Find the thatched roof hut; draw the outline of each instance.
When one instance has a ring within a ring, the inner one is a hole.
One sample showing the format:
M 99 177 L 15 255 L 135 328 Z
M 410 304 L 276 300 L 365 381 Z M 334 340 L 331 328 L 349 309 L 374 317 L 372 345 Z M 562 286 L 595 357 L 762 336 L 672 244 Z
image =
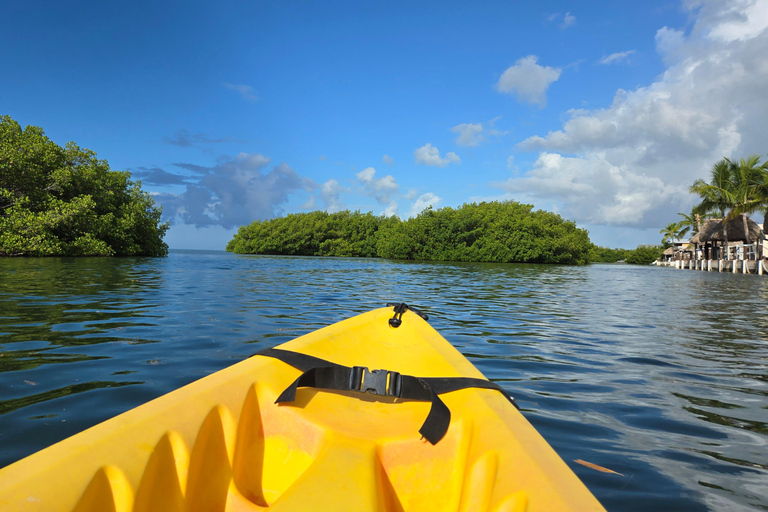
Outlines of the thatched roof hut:
M 690 239 L 691 244 L 703 244 L 707 242 L 723 242 L 725 239 L 723 231 L 723 223 L 721 219 L 707 219 L 704 222 L 700 231 Z M 727 227 L 728 241 L 747 241 L 741 216 L 739 216 L 727 222 Z M 753 242 L 759 239 L 761 230 L 757 223 L 747 218 L 748 231 L 749 233 L 749 241 Z
M 675 251 L 673 247 L 669 247 L 663 251 L 663 256 L 673 256 Z

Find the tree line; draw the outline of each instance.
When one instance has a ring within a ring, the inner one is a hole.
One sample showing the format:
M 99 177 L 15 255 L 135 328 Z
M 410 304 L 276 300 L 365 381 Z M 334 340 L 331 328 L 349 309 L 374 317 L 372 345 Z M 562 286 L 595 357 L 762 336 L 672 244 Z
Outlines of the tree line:
M 227 251 L 258 254 L 379 257 L 408 260 L 513 262 L 575 264 L 622 261 L 644 263 L 648 247 L 629 250 L 598 247 L 591 243 L 587 232 L 556 214 L 513 201 L 466 204 L 458 208 L 427 209 L 409 220 L 350 211 L 331 213 L 318 211 L 254 222 L 242 227 L 226 247 Z M 7 115 L 0 118 L 0 256 L 166 256 L 169 248 L 162 240 L 170 224 L 160 222 L 161 211 L 150 194 L 142 190 L 140 181 L 131 181 L 129 172 L 111 170 L 107 162 L 97 158 L 96 153 L 70 142 L 63 148 L 51 141 L 40 127 L 28 126 L 24 129 Z
M 533 210 L 533 206 L 513 201 L 466 203 L 458 208 L 445 207 L 438 209 L 428 208 L 417 216 L 403 221 L 396 217 L 375 216 L 371 213 L 344 211 L 333 213 L 317 211 L 253 222 L 240 228 L 226 247 L 226 251 L 248 254 L 379 257 L 406 260 L 548 263 L 578 265 L 594 262 L 631 261 L 636 250 L 597 248 L 589 239 L 587 231 L 551 212 Z
M 94 152 L 70 142 L 63 148 L 50 140 L 39 127 L 29 126 L 24 129 L 7 115 L 0 118 L 0 256 L 166 256 L 169 247 L 162 241 L 169 224 L 160 222 L 161 209 L 156 206 L 151 195 L 141 189 L 141 183 L 132 181 L 128 171 L 112 171 L 105 160 L 99 160 Z
M 710 170 L 709 181 L 698 179 L 690 186 L 689 191 L 699 197 L 699 201 L 689 214 L 679 213 L 682 219 L 669 224 L 659 232 L 663 235 L 662 243 L 667 245 L 671 242 L 681 239 L 690 232 L 694 233 L 700 231 L 704 219 L 711 218 L 724 219 L 724 242 L 727 246 L 727 223 L 741 216 L 744 232 L 749 238 L 748 216 L 755 213 L 763 213 L 765 226 L 768 219 L 768 161 L 761 164 L 759 155 L 753 155 L 745 159 L 741 157 L 738 161 L 724 158 L 714 164 Z M 747 244 L 755 241 L 747 239 Z

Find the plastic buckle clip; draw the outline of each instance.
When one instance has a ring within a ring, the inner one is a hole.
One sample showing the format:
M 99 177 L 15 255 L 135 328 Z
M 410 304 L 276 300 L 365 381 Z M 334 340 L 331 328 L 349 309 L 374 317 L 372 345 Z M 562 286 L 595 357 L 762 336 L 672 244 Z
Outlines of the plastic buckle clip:
M 354 366 L 350 374 L 350 389 L 355 391 L 364 392 L 369 392 L 376 395 L 380 395 L 400 397 L 402 377 L 400 373 L 389 371 L 382 369 L 370 371 L 367 367 Z

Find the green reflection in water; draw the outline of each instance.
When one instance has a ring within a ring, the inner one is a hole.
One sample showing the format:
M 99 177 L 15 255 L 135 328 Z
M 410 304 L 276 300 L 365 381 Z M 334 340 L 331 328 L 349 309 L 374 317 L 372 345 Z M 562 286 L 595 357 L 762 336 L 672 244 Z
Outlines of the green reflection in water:
M 80 354 L 65 354 L 51 353 L 49 349 L 40 349 L 38 350 L 20 350 L 0 352 L 0 372 L 7 372 L 33 369 L 46 364 L 67 363 L 72 363 L 102 359 L 108 359 L 108 356 L 91 356 Z
M 743 408 L 743 406 L 736 404 L 731 404 L 724 402 L 712 399 L 708 399 L 696 397 L 689 396 L 682 394 L 673 392 L 671 394 L 680 398 L 684 399 L 688 401 L 694 405 L 706 407 L 713 407 L 726 409 Z
M 700 453 L 710 456 L 718 460 L 734 464 L 745 467 L 761 469 L 768 469 L 768 464 L 763 464 L 734 458 L 725 456 L 721 453 L 709 451 L 700 451 Z
M 6 414 L 15 410 L 38 403 L 59 398 L 66 396 L 96 389 L 121 387 L 138 384 L 143 384 L 143 381 L 121 382 L 95 381 L 93 382 L 81 383 L 15 399 L 0 401 L 0 415 Z
M 129 258 L 119 259 L 97 258 L 0 258 L 0 308 L 2 312 L 0 319 L 0 350 L 9 351 L 13 343 L 42 342 L 55 346 L 93 345 L 123 339 L 126 329 L 154 327 L 152 311 L 160 305 L 151 298 L 163 285 L 157 262 L 153 259 Z M 127 338 L 130 343 L 141 343 L 156 341 L 140 337 Z M 55 355 L 49 362 L 55 362 Z
M 699 418 L 712 423 L 738 428 L 762 434 L 768 434 L 768 426 L 766 423 L 731 417 L 715 413 L 710 411 L 706 411 L 692 407 L 683 407 L 683 409 L 698 416 Z

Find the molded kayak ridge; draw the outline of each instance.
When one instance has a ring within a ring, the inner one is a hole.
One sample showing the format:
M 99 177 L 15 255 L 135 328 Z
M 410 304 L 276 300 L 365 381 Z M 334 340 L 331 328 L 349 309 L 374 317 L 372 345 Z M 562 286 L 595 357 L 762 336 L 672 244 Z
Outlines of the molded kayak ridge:
M 467 388 L 439 395 L 451 414 L 445 435 L 434 445 L 418 434 L 431 410 L 431 402 L 353 391 L 318 389 L 299 385 L 293 402 L 274 404 L 278 398 L 303 372 L 276 358 L 257 355 L 97 425 L 0 470 L 0 510 L 80 511 L 319 511 L 467 511 L 514 512 L 604 510 L 602 506 L 503 393 L 493 389 Z M 399 328 L 389 324 L 393 309 L 382 307 L 300 337 L 277 347 L 342 365 L 370 369 L 363 378 L 385 376 L 388 387 L 392 374 L 372 372 L 382 368 L 405 376 L 486 378 L 414 311 L 403 311 Z

